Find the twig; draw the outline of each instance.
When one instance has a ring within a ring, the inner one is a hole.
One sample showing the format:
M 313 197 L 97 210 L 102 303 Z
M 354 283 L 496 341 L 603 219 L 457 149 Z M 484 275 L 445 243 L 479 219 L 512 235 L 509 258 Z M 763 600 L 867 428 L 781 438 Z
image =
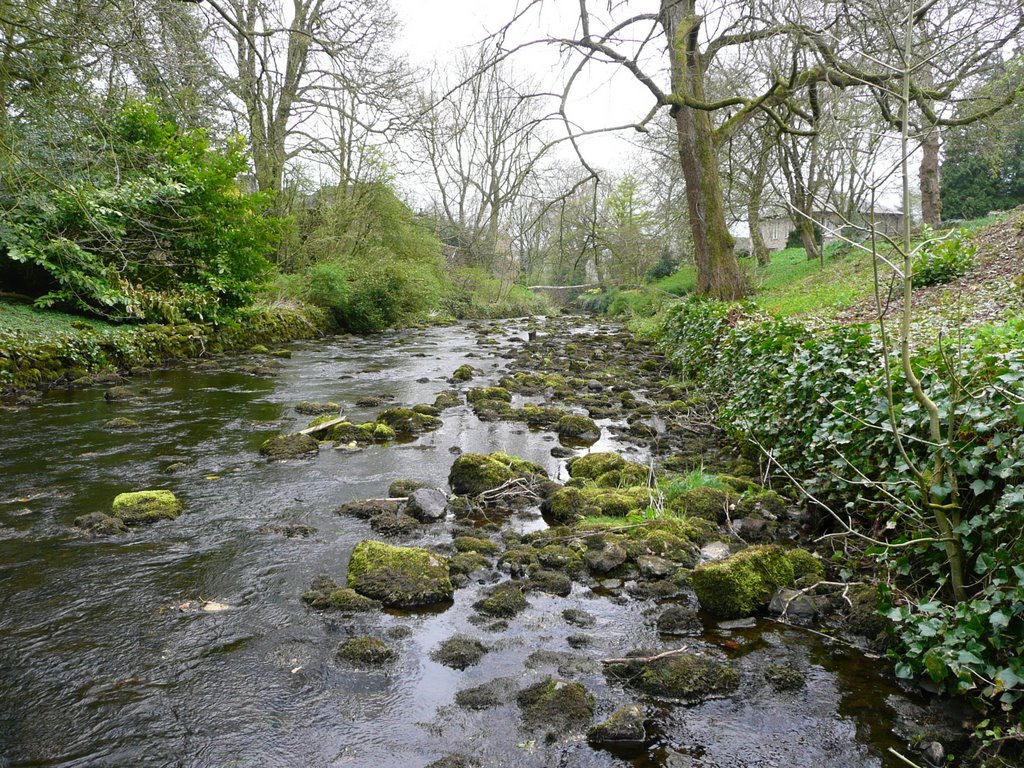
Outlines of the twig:
M 619 658 L 601 659 L 601 663 L 605 664 L 642 663 L 650 663 L 668 657 L 688 652 L 689 650 L 687 646 L 681 646 L 683 647 L 647 657 L 635 657 Z

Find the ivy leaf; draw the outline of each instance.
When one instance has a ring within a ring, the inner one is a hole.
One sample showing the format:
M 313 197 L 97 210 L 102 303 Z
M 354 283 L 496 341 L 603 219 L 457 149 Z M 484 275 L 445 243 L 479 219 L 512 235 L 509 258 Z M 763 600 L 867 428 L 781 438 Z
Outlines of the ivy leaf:
M 997 610 L 990 614 L 989 619 L 990 622 L 995 629 L 1005 628 L 1009 625 L 1010 617 L 1001 611 Z

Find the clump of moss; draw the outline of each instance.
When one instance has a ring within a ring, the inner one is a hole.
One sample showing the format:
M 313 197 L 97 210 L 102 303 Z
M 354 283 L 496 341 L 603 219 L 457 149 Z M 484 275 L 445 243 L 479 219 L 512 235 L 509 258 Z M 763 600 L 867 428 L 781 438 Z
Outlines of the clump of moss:
M 489 650 L 483 643 L 476 639 L 463 635 L 455 635 L 444 642 L 430 654 L 431 659 L 438 663 L 458 670 L 462 670 L 478 663 Z
M 744 493 L 737 503 L 737 516 L 745 516 L 764 517 L 770 519 L 778 519 L 786 513 L 787 502 L 781 495 L 774 491 L 765 489 L 758 489 Z
M 468 575 L 479 569 L 484 568 L 489 566 L 490 562 L 487 558 L 477 552 L 470 551 L 468 552 L 458 552 L 449 559 L 449 569 L 452 574 L 461 575 Z
M 527 589 L 564 597 L 570 595 L 572 588 L 571 579 L 563 573 L 557 571 L 540 569 L 532 573 L 527 583 Z
M 410 607 L 434 604 L 450 600 L 455 592 L 450 580 L 447 559 L 422 548 L 393 546 L 377 541 L 366 540 L 357 544 L 351 555 L 348 568 L 348 584 L 358 593 L 379 601 L 387 606 Z
M 332 414 L 337 414 L 340 409 L 339 404 L 334 402 L 325 402 L 301 401 L 295 407 L 295 411 L 301 415 L 314 416 Z
M 567 413 L 562 409 L 553 407 L 533 404 L 527 404 L 520 409 L 518 413 L 518 417 L 521 421 L 525 421 L 528 426 L 538 428 L 545 428 L 553 426 Z
M 773 592 L 781 586 L 792 586 L 794 582 L 794 569 L 784 550 L 777 546 L 755 546 L 742 551 L 722 561 L 701 565 L 692 572 L 690 581 L 703 609 L 721 618 L 735 618 L 749 615 L 766 606 Z
M 392 661 L 395 657 L 395 653 L 382 639 L 366 636 L 361 636 L 347 640 L 339 646 L 337 653 L 338 659 L 359 666 L 379 666 Z
M 725 520 L 725 514 L 727 506 L 736 496 L 730 497 L 729 491 L 709 485 L 702 485 L 680 493 L 670 500 L 668 506 L 670 510 L 688 516 L 715 522 L 721 522 Z
M 530 604 L 523 595 L 521 587 L 517 582 L 505 582 L 490 589 L 483 598 L 474 604 L 474 608 L 480 612 L 489 616 L 500 618 L 512 618 L 528 608 Z
M 441 410 L 462 405 L 462 397 L 456 390 L 444 390 L 437 395 L 433 404 L 436 409 Z
M 593 480 L 608 472 L 621 469 L 628 462 L 618 454 L 610 452 L 594 452 L 575 458 L 568 462 L 568 469 L 571 477 Z
M 100 512 L 93 512 L 75 518 L 74 525 L 82 531 L 92 536 L 107 536 L 116 535 L 127 531 L 127 525 L 123 520 Z
M 587 733 L 587 739 L 591 744 L 615 746 L 632 745 L 640 745 L 646 742 L 647 738 L 644 713 L 642 709 L 634 704 L 619 709 L 605 721 L 589 729 Z
M 589 495 L 584 493 L 581 489 L 569 486 L 563 486 L 555 489 L 543 500 L 541 507 L 541 512 L 556 524 L 571 524 L 588 515 L 596 514 L 598 510 L 591 500 Z
M 280 435 L 268 439 L 260 447 L 261 454 L 272 460 L 279 460 L 301 458 L 318 452 L 319 446 L 317 439 L 310 435 L 294 434 Z
M 708 656 L 682 653 L 647 661 L 641 659 L 655 655 L 644 651 L 635 651 L 626 657 L 636 656 L 638 660 L 609 664 L 605 669 L 608 678 L 622 682 L 643 693 L 677 699 L 694 700 L 714 694 L 735 690 L 739 684 L 739 674 L 728 664 Z
M 152 523 L 164 519 L 175 520 L 182 510 L 182 505 L 170 490 L 147 490 L 119 494 L 114 498 L 112 506 L 113 516 L 128 525 Z
M 537 550 L 537 560 L 543 566 L 549 569 L 566 571 L 572 573 L 582 571 L 584 567 L 583 562 L 583 553 L 580 548 L 566 546 L 561 544 L 549 544 Z
M 522 712 L 524 724 L 533 728 L 543 728 L 553 735 L 573 730 L 590 721 L 594 714 L 595 699 L 581 683 L 549 678 L 521 690 L 515 699 Z
M 825 570 L 821 560 L 809 551 L 797 548 L 793 548 L 784 551 L 793 568 L 795 583 L 808 586 L 823 579 L 825 575 Z
M 388 494 L 389 498 L 403 498 L 407 497 L 420 488 L 426 487 L 425 483 L 416 480 L 406 479 L 396 479 L 389 485 Z

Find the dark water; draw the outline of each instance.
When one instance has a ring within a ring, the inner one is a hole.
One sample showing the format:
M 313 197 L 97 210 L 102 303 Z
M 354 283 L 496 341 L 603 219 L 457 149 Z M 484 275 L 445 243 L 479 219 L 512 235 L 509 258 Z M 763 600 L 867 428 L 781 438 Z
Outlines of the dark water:
M 515 703 L 482 712 L 465 712 L 452 704 L 455 691 L 507 675 L 528 683 L 555 672 L 558 656 L 525 670 L 524 661 L 537 650 L 570 651 L 561 610 L 580 606 L 597 616 L 592 645 L 579 653 L 592 660 L 571 672 L 597 696 L 599 718 L 631 700 L 621 689 L 607 685 L 594 661 L 641 645 L 658 646 L 654 603 L 598 596 L 578 584 L 569 598 L 530 596 L 532 607 L 501 634 L 489 634 L 468 622 L 480 586 L 458 590 L 454 606 L 441 613 L 331 617 L 308 610 L 298 598 L 315 575 L 325 572 L 342 582 L 349 552 L 357 541 L 374 536 L 367 523 L 333 513 L 343 500 L 384 496 L 391 479 L 406 477 L 444 486 L 455 446 L 464 451 L 506 450 L 545 465 L 554 477 L 565 469 L 550 454 L 552 435 L 509 423 L 481 423 L 465 406 L 444 412 L 444 427 L 413 442 L 351 453 L 324 449 L 311 461 L 266 463 L 255 452 L 265 437 L 306 423 L 291 407 L 302 399 L 341 402 L 356 422 L 377 412 L 351 406 L 359 396 L 391 394 L 401 403 L 431 402 L 456 366 L 468 362 L 498 377 L 502 347 L 480 347 L 469 328 L 447 328 L 293 345 L 294 354 L 270 380 L 230 370 L 170 369 L 132 382 L 136 401 L 108 403 L 101 389 L 49 393 L 37 406 L 0 413 L 0 766 L 422 766 L 451 751 L 478 756 L 484 766 L 587 766 L 642 765 L 728 767 L 895 766 L 886 747 L 903 745 L 891 735 L 889 698 L 901 695 L 880 664 L 826 645 L 807 632 L 767 622 L 742 632 L 711 634 L 708 641 L 727 639 L 745 682 L 737 695 L 687 708 L 647 701 L 661 727 L 659 742 L 644 754 L 624 757 L 591 749 L 579 735 L 551 744 L 521 730 Z M 107 509 L 122 490 L 169 487 L 187 506 L 182 517 L 112 539 L 82 539 L 70 527 L 76 515 Z M 405 626 L 412 634 L 393 640 L 400 660 L 387 671 L 352 671 L 334 663 L 336 647 L 347 636 L 384 633 Z M 461 673 L 430 661 L 430 651 L 456 631 L 480 637 L 493 648 L 480 664 Z M 764 684 L 761 671 L 766 663 L 787 663 L 807 671 L 808 690 L 776 695 Z M 265 532 L 266 525 L 311 524 L 318 532 L 307 539 Z M 102 426 L 115 415 L 137 419 L 140 428 L 118 433 Z M 543 525 L 535 509 L 512 520 L 520 530 Z M 423 543 L 447 542 L 451 534 L 438 524 Z M 220 613 L 193 609 L 208 599 L 231 606 Z

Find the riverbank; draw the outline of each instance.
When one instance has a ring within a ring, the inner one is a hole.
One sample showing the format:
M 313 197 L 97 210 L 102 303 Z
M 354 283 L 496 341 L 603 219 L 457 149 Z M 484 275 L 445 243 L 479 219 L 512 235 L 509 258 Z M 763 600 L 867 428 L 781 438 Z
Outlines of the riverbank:
M 242 311 L 231 321 L 215 325 L 194 323 L 176 324 L 117 325 L 46 310 L 37 310 L 23 302 L 2 301 L 0 305 L 0 394 L 10 396 L 24 390 L 69 385 L 89 385 L 95 375 L 120 375 L 217 353 L 322 336 L 331 330 L 326 312 L 310 307 L 255 307 Z

